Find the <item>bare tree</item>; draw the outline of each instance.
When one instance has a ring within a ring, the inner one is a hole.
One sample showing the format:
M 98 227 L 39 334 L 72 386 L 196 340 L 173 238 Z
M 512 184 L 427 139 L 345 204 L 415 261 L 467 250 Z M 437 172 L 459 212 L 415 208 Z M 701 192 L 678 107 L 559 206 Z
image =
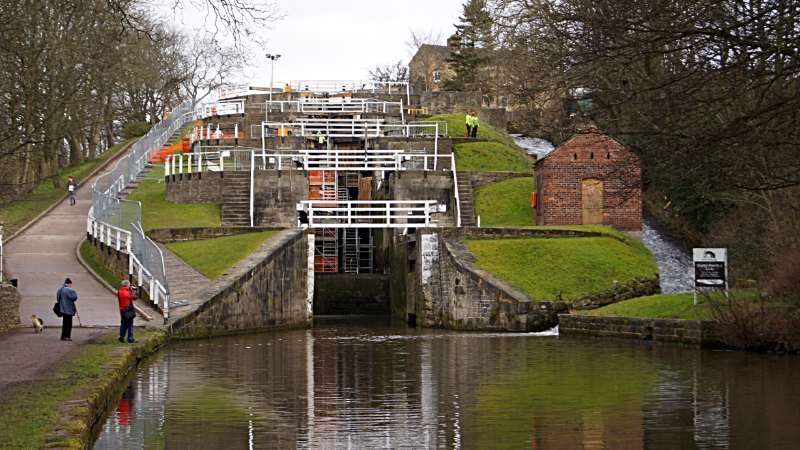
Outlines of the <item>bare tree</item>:
M 371 80 L 387 82 L 399 82 L 408 81 L 408 66 L 403 60 L 399 60 L 393 63 L 378 64 L 373 68 L 368 70 L 368 73 Z

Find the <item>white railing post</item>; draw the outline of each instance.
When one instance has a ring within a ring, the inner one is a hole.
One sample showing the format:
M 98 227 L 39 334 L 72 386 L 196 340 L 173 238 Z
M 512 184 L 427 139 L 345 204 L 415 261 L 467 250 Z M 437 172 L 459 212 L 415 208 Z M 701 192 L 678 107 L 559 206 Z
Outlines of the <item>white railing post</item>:
M 202 153 L 197 153 L 198 160 L 197 163 L 197 173 L 202 172 Z
M 458 189 L 457 170 L 456 171 L 455 157 L 454 153 L 451 153 L 451 169 L 453 174 L 454 186 L 455 200 L 457 211 L 457 217 L 456 219 L 457 227 L 461 227 L 461 210 L 459 193 Z
M 121 250 L 121 234 L 119 230 L 116 230 L 116 250 L 119 251 Z
M 250 170 L 251 174 L 250 187 L 250 226 L 253 227 L 254 220 L 253 219 L 253 214 L 254 192 L 253 194 L 254 186 L 254 177 L 255 157 L 255 153 L 251 151 L 251 161 Z
M 183 156 L 181 153 L 179 156 L 178 154 L 179 162 L 179 173 L 182 174 L 183 172 Z
M 148 281 L 151 297 L 153 301 L 155 306 L 157 306 L 157 289 L 155 288 L 154 281 L 154 276 L 151 274 Z

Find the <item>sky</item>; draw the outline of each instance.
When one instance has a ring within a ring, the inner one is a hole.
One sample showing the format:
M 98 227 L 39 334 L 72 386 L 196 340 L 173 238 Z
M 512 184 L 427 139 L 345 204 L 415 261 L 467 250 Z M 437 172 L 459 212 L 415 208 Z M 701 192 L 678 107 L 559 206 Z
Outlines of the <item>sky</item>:
M 401 0 L 397 1 L 373 0 L 273 0 L 286 13 L 286 19 L 276 22 L 273 30 L 265 30 L 264 35 L 268 40 L 266 49 L 257 53 L 250 72 L 256 76 L 248 82 L 253 86 L 268 86 L 270 82 L 270 61 L 264 55 L 269 53 L 282 55 L 274 64 L 274 83 L 295 80 L 368 80 L 368 70 L 379 64 L 394 62 L 402 59 L 407 63 L 410 59 L 406 45 L 411 29 L 440 31 L 445 38 L 453 33 L 465 0 Z

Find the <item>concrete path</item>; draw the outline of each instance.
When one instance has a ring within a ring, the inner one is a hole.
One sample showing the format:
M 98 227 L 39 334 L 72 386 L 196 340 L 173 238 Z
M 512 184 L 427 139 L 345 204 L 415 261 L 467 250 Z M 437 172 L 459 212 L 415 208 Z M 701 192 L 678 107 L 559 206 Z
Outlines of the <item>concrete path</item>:
M 30 327 L 29 317 L 33 314 L 44 319 L 46 326 L 60 326 L 61 320 L 52 313 L 56 292 L 68 276 L 73 282 L 73 288 L 78 294 L 77 306 L 82 326 L 119 326 L 119 311 L 116 297 L 102 285 L 77 262 L 76 248 L 86 237 L 87 215 L 92 205 L 91 196 L 91 185 L 97 177 L 111 170 L 119 159 L 128 154 L 129 150 L 124 150 L 94 176 L 83 182 L 76 192 L 77 204 L 71 207 L 68 199 L 63 200 L 48 214 L 4 246 L 4 268 L 7 278 L 18 278 L 18 290 L 22 296 L 20 315 L 22 325 Z M 74 326 L 78 326 L 77 316 L 74 320 Z

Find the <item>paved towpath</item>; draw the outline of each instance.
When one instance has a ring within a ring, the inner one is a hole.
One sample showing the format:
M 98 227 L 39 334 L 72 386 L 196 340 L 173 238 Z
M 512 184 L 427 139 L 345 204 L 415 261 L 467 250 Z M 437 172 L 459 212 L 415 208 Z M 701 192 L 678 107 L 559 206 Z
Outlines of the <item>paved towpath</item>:
M 92 205 L 91 186 L 97 177 L 112 170 L 118 160 L 129 153 L 130 148 L 121 152 L 93 176 L 81 184 L 76 191 L 77 204 L 71 207 L 68 199 L 63 200 L 51 211 L 7 244 L 4 249 L 4 268 L 7 278 L 18 278 L 18 290 L 22 296 L 20 314 L 22 326 L 31 326 L 29 318 L 33 314 L 44 319 L 45 327 L 60 326 L 61 321 L 52 311 L 55 300 L 55 293 L 67 277 L 71 279 L 78 296 L 77 306 L 83 326 L 119 326 L 119 313 L 116 297 L 81 266 L 77 260 L 76 248 L 86 237 L 87 215 Z M 78 326 L 77 316 L 72 326 Z

